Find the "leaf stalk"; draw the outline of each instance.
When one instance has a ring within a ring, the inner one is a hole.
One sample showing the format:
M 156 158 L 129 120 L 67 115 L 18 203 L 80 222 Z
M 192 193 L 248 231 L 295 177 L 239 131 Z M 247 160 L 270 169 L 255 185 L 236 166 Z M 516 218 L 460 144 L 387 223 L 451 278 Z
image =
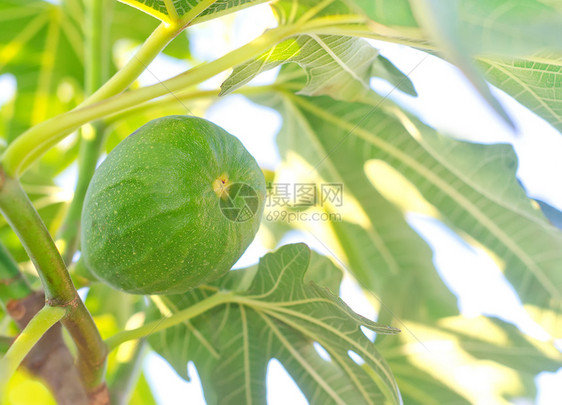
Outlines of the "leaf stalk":
M 0 361 L 0 392 L 4 392 L 5 386 L 23 360 L 39 340 L 51 327 L 65 316 L 66 309 L 58 307 L 44 306 L 32 319 L 11 345 L 5 355 Z
M 277 43 L 297 32 L 298 26 L 283 26 L 267 31 L 261 36 L 241 47 L 211 62 L 201 64 L 181 74 L 160 83 L 119 94 L 94 104 L 87 102 L 78 108 L 45 121 L 35 126 L 21 135 L 13 142 L 9 146 L 1 157 L 5 172 L 11 176 L 19 176 L 35 161 L 53 146 L 75 130 L 84 124 L 130 108 L 154 98 L 185 89 L 200 83 L 231 67 L 242 63 L 264 52 Z M 98 91 L 92 97 L 97 98 Z

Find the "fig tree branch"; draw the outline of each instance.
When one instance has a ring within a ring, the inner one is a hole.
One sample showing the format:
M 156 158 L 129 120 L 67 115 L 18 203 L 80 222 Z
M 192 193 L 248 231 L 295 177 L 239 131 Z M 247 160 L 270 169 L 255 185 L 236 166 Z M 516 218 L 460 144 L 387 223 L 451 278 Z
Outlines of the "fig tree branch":
M 53 307 L 61 307 L 66 311 L 62 322 L 72 337 L 78 349 L 78 368 L 84 381 L 87 390 L 94 392 L 104 385 L 104 376 L 106 356 L 106 349 L 92 318 L 76 291 L 63 261 L 47 229 L 26 194 L 17 180 L 3 175 L 3 183 L 0 189 L 0 210 L 17 235 L 37 270 L 44 287 L 47 305 Z

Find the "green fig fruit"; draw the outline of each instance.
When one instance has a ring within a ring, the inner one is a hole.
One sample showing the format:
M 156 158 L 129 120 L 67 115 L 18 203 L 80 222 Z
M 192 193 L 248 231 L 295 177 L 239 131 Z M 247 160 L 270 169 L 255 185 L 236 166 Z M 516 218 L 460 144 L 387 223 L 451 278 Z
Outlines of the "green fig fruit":
M 89 186 L 83 207 L 81 240 L 84 263 L 96 277 L 114 287 L 130 293 L 143 294 L 167 294 L 180 293 L 224 275 L 241 256 L 253 239 L 259 227 L 265 200 L 265 179 L 255 160 L 238 139 L 218 126 L 204 119 L 188 116 L 170 116 L 151 121 L 137 130 L 112 150 L 96 171 Z

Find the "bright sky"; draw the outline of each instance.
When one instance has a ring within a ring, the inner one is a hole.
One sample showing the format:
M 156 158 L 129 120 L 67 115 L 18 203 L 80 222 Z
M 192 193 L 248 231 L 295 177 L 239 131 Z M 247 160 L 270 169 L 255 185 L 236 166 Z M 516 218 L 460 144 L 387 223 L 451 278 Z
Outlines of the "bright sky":
M 412 70 L 424 54 L 401 46 L 372 42 L 405 73 L 409 73 L 419 94 L 418 99 L 394 91 L 390 97 L 420 115 L 427 123 L 457 137 L 480 142 L 509 142 L 514 145 L 520 160 L 518 175 L 531 196 L 543 199 L 562 210 L 562 189 L 552 186 L 559 184 L 559 175 L 562 171 L 562 138 L 559 133 L 538 117 L 501 92 L 496 93 L 521 130 L 517 137 L 486 107 L 455 68 L 434 57 L 428 57 L 413 72 Z M 544 337 L 544 331 L 529 318 L 512 289 L 505 281 L 501 272 L 485 252 L 468 245 L 440 222 L 420 215 L 409 215 L 407 219 L 412 226 L 433 248 L 435 265 L 447 284 L 458 296 L 462 313 L 468 316 L 483 314 L 498 316 L 514 323 L 524 331 L 538 338 Z M 206 117 L 240 138 L 247 148 L 263 167 L 274 169 L 281 160 L 273 139 L 281 124 L 280 118 L 276 112 L 253 104 L 240 96 L 230 96 L 217 103 L 207 112 Z M 267 5 L 262 5 L 245 10 L 236 16 L 227 18 L 234 21 L 234 35 L 219 22 L 213 21 L 192 28 L 193 55 L 202 60 L 213 59 L 259 35 L 263 29 L 276 24 Z M 145 363 L 145 370 L 160 403 L 168 405 L 185 404 L 188 397 L 191 405 L 205 404 L 195 368 L 190 363 L 188 370 L 193 379 L 191 383 L 186 383 L 156 355 L 149 355 Z M 278 361 L 272 360 L 268 370 L 268 404 L 273 405 L 298 405 L 308 403 Z M 161 57 L 149 67 L 151 73 L 142 74 L 142 82 L 146 84 L 165 79 L 185 70 L 186 65 Z M 543 373 L 539 378 L 539 405 L 554 405 L 562 382 L 562 370 L 555 374 Z M 346 278 L 341 291 L 343 299 L 357 312 L 370 318 L 375 316 L 372 306 L 364 299 L 358 287 L 350 280 Z M 257 239 L 236 266 L 242 267 L 256 262 L 267 251 Z M 327 255 L 331 254 L 315 239 L 299 232 L 292 232 L 282 243 L 304 241 L 313 248 Z M 15 89 L 15 84 L 11 76 L 0 76 L 0 104 L 8 100 Z M 373 79 L 372 86 L 384 95 L 392 89 L 387 83 Z M 222 75 L 204 84 L 210 88 L 216 88 L 226 76 Z M 257 81 L 265 83 L 274 79 L 275 71 L 260 76 Z M 71 188 L 76 174 L 68 172 L 64 177 L 64 183 Z

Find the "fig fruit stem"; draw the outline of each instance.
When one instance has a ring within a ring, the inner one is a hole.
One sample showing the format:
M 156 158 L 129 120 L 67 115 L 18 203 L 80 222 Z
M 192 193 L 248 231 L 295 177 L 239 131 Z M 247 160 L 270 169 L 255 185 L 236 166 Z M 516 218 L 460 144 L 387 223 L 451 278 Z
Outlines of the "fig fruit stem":
M 84 124 L 127 109 L 160 96 L 178 91 L 200 83 L 234 66 L 242 63 L 266 51 L 279 42 L 286 38 L 299 32 L 300 26 L 283 26 L 267 31 L 261 36 L 241 47 L 236 49 L 213 61 L 196 66 L 185 72 L 163 82 L 115 95 L 94 104 L 88 102 L 93 98 L 99 101 L 99 94 L 107 84 L 79 107 L 66 113 L 56 116 L 33 127 L 14 140 L 8 147 L 0 159 L 6 173 L 11 176 L 19 176 L 36 160 L 40 157 L 49 149 L 75 130 Z
M 177 312 L 168 317 L 147 323 L 137 328 L 128 330 L 121 331 L 110 337 L 105 342 L 110 352 L 121 344 L 131 340 L 140 339 L 168 328 L 179 324 L 200 315 L 205 312 L 213 308 L 223 304 L 235 301 L 236 294 L 232 292 L 222 292 L 220 291 L 212 295 L 183 310 Z
M 36 268 L 45 290 L 46 306 L 63 308 L 65 313 L 62 322 L 69 332 L 76 345 L 78 353 L 77 365 L 87 390 L 94 391 L 104 383 L 104 376 L 107 350 L 96 326 L 91 316 L 78 295 L 63 260 L 58 251 L 53 240 L 43 222 L 17 179 L 11 178 L 0 172 L 2 183 L 0 189 L 0 210 L 18 237 Z
M 58 307 L 44 306 L 32 319 L 13 342 L 4 356 L 0 361 L 0 392 L 4 392 L 4 389 L 9 380 L 26 356 L 40 339 L 51 327 L 65 316 L 66 312 L 64 308 Z

